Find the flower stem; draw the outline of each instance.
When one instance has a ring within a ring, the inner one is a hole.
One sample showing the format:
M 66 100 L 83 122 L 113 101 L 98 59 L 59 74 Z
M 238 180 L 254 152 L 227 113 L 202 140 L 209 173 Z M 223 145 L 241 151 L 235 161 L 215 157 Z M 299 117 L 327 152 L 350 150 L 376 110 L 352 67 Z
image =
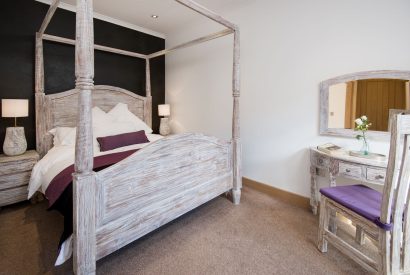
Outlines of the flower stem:
M 364 146 L 365 144 L 364 149 L 364 155 L 368 155 L 369 154 L 368 149 L 368 144 L 367 139 L 365 133 L 365 131 L 362 131 Z

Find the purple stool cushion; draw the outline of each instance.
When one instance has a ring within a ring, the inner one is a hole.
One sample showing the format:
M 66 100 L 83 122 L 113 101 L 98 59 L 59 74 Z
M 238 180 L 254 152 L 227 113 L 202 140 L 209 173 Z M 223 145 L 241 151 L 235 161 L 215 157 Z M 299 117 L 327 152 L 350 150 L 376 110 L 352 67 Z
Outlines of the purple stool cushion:
M 326 197 L 331 199 L 374 223 L 381 228 L 387 231 L 391 230 L 393 224 L 385 224 L 380 221 L 382 198 L 382 194 L 379 192 L 363 185 L 350 185 L 346 186 L 341 186 L 322 188 L 320 189 L 320 193 Z

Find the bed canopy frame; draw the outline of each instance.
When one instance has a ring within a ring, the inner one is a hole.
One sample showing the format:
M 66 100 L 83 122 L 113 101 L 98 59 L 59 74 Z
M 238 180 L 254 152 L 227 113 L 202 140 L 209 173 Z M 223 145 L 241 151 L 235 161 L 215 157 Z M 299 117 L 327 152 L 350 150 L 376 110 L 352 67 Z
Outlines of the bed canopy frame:
M 231 171 L 230 182 L 232 198 L 235 204 L 239 203 L 242 185 L 241 174 L 241 154 L 240 131 L 239 103 L 240 89 L 240 74 L 239 59 L 240 55 L 239 36 L 239 27 L 219 15 L 191 0 L 174 0 L 180 4 L 226 27 L 224 30 L 157 52 L 147 55 L 94 44 L 93 17 L 93 0 L 77 0 L 76 19 L 76 33 L 75 40 L 51 35 L 45 33 L 47 27 L 59 5 L 61 0 L 53 0 L 35 39 L 35 81 L 36 121 L 37 129 L 36 133 L 37 149 L 42 157 L 50 148 L 50 142 L 44 138 L 48 130 L 47 123 L 51 99 L 44 92 L 44 77 L 43 40 L 66 44 L 75 45 L 75 89 L 56 96 L 62 98 L 77 94 L 76 119 L 77 133 L 75 151 L 75 172 L 73 176 L 73 187 L 74 199 L 73 203 L 75 240 L 74 241 L 74 273 L 79 274 L 94 274 L 96 269 L 96 259 L 100 256 L 96 252 L 96 222 L 88 222 L 100 214 L 95 198 L 99 193 L 95 185 L 96 177 L 93 171 L 93 147 L 92 118 L 91 111 L 93 102 L 93 93 L 104 89 L 109 91 L 122 92 L 132 97 L 131 93 L 114 87 L 104 86 L 94 86 L 94 50 L 98 50 L 143 59 L 146 63 L 146 97 L 133 96 L 143 104 L 143 114 L 138 114 L 151 127 L 152 113 L 152 102 L 150 76 L 150 60 L 154 58 L 168 54 L 180 49 L 192 46 L 234 33 L 233 46 L 233 67 L 232 84 L 233 94 L 232 137 L 227 155 L 231 156 Z M 189 139 L 186 135 L 180 140 Z M 164 143 L 171 143 L 172 138 Z

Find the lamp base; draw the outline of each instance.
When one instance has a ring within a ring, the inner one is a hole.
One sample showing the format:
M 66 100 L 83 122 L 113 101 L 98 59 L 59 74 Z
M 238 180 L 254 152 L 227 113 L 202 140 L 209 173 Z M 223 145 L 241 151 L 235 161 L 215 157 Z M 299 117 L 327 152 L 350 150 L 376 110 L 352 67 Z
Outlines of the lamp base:
M 6 134 L 3 146 L 3 151 L 5 155 L 12 156 L 20 155 L 26 152 L 27 146 L 24 129 L 23 127 L 8 127 L 6 130 Z
M 170 134 L 171 133 L 171 129 L 169 125 L 169 119 L 167 118 L 161 118 L 160 128 L 159 131 L 161 135 L 166 136 Z

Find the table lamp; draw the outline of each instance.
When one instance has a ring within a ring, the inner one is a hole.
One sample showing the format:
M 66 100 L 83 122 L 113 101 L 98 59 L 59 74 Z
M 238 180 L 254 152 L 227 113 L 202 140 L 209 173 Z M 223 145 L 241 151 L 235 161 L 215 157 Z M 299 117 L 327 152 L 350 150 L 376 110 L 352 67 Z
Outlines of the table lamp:
M 170 105 L 168 104 L 161 104 L 163 105 L 158 105 L 158 112 L 159 116 L 163 116 L 163 118 L 161 118 L 160 127 L 160 133 L 161 135 L 166 136 L 170 134 L 171 133 L 171 129 L 169 125 L 169 118 L 168 118 L 170 115 Z
M 2 117 L 10 118 L 14 118 L 14 127 L 6 127 L 6 134 L 3 146 L 3 151 L 5 155 L 12 156 L 23 154 L 27 148 L 27 144 L 24 131 L 24 127 L 17 127 L 17 117 L 28 117 L 28 99 L 2 99 Z

